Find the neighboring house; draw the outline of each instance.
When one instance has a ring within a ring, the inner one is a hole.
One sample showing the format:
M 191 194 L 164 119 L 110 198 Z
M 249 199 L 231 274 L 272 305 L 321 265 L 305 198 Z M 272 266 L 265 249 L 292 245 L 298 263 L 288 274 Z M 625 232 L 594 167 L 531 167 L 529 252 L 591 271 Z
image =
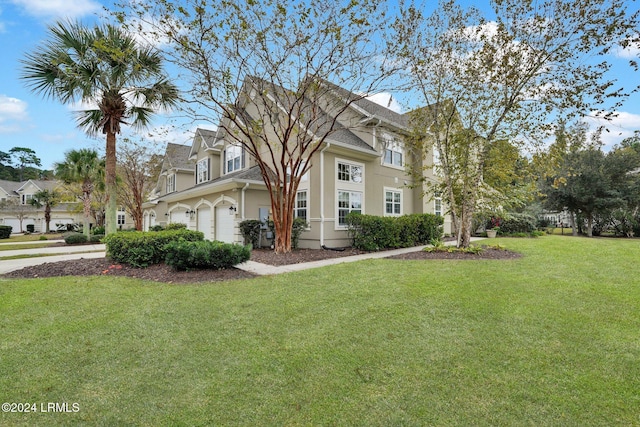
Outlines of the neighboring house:
M 57 190 L 61 192 L 63 184 L 59 181 L 49 180 L 30 180 L 19 182 L 0 180 L 0 225 L 8 225 L 12 227 L 12 233 L 24 232 L 33 227 L 34 232 L 44 232 L 46 228 L 46 222 L 44 216 L 44 207 L 37 208 L 30 203 L 33 195 L 43 190 Z M 51 208 L 50 231 L 61 231 L 66 230 L 68 224 L 82 224 L 83 220 L 82 205 L 78 202 L 61 202 Z M 133 224 L 131 218 L 122 211 L 118 211 L 118 225 L 124 229 L 131 228 Z
M 300 236 L 299 247 L 313 248 L 345 246 L 350 244 L 345 218 L 351 212 L 384 216 L 397 216 L 414 213 L 443 213 L 441 199 L 424 195 L 423 185 L 415 185 L 407 171 L 407 165 L 422 169 L 424 165 L 433 163 L 413 158 L 403 142 L 409 131 L 407 115 L 402 115 L 366 99 L 359 99 L 337 118 L 339 130 L 329 136 L 317 154 L 312 158 L 313 166 L 303 178 L 297 192 L 294 216 L 306 219 L 310 227 Z M 160 178 L 152 200 L 144 204 L 144 219 L 145 229 L 157 224 L 164 225 L 174 222 L 185 223 L 188 228 L 202 231 L 207 239 L 229 242 L 243 242 L 238 223 L 247 219 L 266 220 L 270 215 L 270 198 L 255 160 L 246 154 L 242 147 L 226 137 L 221 127 L 219 131 L 197 130 L 190 147 L 171 144 L 167 146 Z M 349 92 L 325 82 L 331 86 L 332 102 L 346 98 Z M 445 217 L 445 233 L 450 233 L 450 221 Z M 435 179 L 430 169 L 426 169 L 427 179 Z

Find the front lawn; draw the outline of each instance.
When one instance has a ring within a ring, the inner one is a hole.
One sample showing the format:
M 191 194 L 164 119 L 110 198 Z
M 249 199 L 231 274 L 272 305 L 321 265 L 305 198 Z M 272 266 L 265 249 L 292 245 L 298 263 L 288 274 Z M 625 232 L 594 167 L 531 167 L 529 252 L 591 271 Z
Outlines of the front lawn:
M 2 413 L 1 425 L 351 425 L 374 426 L 417 425 L 635 425 L 640 424 L 640 280 L 637 270 L 640 241 L 547 236 L 536 239 L 497 239 L 491 241 L 525 254 L 518 260 L 432 261 L 371 260 L 278 276 L 203 285 L 169 285 L 115 277 L 13 280 L 0 280 L 0 402 L 37 403 L 38 413 Z M 69 413 L 40 412 L 42 402 L 68 403 Z

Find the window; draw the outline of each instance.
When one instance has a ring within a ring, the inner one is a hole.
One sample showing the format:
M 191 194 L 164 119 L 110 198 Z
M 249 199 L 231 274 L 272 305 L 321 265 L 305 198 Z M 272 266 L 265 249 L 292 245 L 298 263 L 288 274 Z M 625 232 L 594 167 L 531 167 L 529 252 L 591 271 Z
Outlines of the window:
M 176 178 L 175 174 L 172 174 L 167 176 L 166 185 L 166 191 L 167 193 L 171 193 L 176 191 Z
M 403 167 L 403 151 L 402 146 L 398 142 L 392 141 L 387 141 L 385 150 L 384 151 L 383 164 L 394 166 L 399 168 Z
M 440 194 L 436 192 L 434 200 L 434 214 L 437 216 L 442 216 L 442 199 Z
M 362 183 L 363 179 L 363 170 L 362 166 L 344 163 L 338 163 L 338 179 L 339 181 L 355 183 L 357 184 Z
M 306 189 L 302 191 L 298 191 L 296 197 L 296 202 L 295 217 L 304 219 L 306 222 L 308 217 L 307 212 L 308 204 L 307 193 Z
M 402 195 L 402 191 L 390 190 L 385 190 L 385 215 L 401 215 Z
M 125 209 L 121 207 L 119 209 L 118 207 L 117 218 L 117 225 L 121 225 L 120 226 L 125 224 Z
M 196 167 L 196 184 L 208 181 L 209 179 L 209 159 L 205 158 L 197 162 Z
M 31 194 L 23 194 L 22 197 L 22 204 L 25 205 L 30 204 L 30 202 L 33 198 L 33 195 Z
M 362 213 L 362 192 L 346 191 L 338 190 L 338 222 L 339 226 L 346 226 L 346 217 L 349 213 L 353 212 Z
M 239 146 L 228 146 L 226 150 L 226 174 L 234 171 L 240 170 L 242 166 L 242 148 Z

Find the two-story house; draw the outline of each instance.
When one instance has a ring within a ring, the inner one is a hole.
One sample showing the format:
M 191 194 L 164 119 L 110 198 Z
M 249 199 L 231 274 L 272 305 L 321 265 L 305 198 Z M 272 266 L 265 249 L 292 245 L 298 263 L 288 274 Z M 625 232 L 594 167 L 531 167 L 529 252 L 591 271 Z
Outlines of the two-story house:
M 425 194 L 422 184 L 415 185 L 406 168 L 413 167 L 422 169 L 426 162 L 421 158 L 414 158 L 403 142 L 409 131 L 407 115 L 400 114 L 364 98 L 358 97 L 337 118 L 336 126 L 339 130 L 330 134 L 310 161 L 312 167 L 302 178 L 296 195 L 294 216 L 304 218 L 310 226 L 300 237 L 300 246 L 310 248 L 342 246 L 350 244 L 345 219 L 350 212 L 378 215 L 395 216 L 413 213 L 442 213 L 442 206 L 439 200 Z M 242 239 L 237 224 L 246 219 L 264 219 L 270 215 L 271 205 L 269 195 L 256 162 L 237 141 L 226 135 L 221 126 L 218 131 L 197 130 L 190 147 L 168 144 L 155 199 L 145 204 L 145 230 L 154 224 L 185 223 L 189 228 L 202 231 L 207 239 L 241 243 Z M 320 106 L 326 114 L 331 115 L 331 106 L 354 94 L 324 81 L 329 89 L 322 96 L 332 97 Z M 186 184 L 176 186 L 166 185 L 170 176 L 177 176 L 182 169 Z M 244 114 L 255 117 L 261 113 L 254 108 L 245 110 Z M 445 221 L 445 232 L 450 232 L 450 223 Z

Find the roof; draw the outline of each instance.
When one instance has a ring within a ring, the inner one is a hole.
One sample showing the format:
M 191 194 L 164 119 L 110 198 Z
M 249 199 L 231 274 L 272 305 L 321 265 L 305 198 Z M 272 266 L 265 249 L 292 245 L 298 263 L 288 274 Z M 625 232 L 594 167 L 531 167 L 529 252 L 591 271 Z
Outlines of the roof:
M 373 147 L 357 136 L 350 130 L 336 120 L 321 107 L 305 96 L 302 103 L 298 103 L 300 99 L 299 95 L 272 83 L 255 77 L 249 77 L 248 80 L 261 91 L 265 90 L 274 96 L 275 100 L 280 104 L 288 111 L 299 111 L 298 116 L 305 116 L 310 118 L 303 124 L 308 130 L 317 136 L 322 136 L 327 135 L 327 139 L 333 141 L 374 153 L 376 153 Z M 310 112 L 310 114 L 303 114 L 306 112 Z M 301 106 L 292 105 L 295 103 Z
M 323 79 L 323 84 L 327 86 L 346 102 L 352 102 L 352 105 L 360 109 L 371 118 L 376 118 L 394 126 L 402 128 L 408 128 L 408 116 L 405 114 L 401 114 L 374 102 L 366 98 L 362 95 L 356 94 Z
M 191 145 L 184 145 L 172 143 L 168 143 L 165 153 L 165 162 L 167 162 L 167 169 L 172 169 L 195 170 L 194 164 L 189 158 L 189 154 L 191 149 Z
M 17 191 L 23 184 L 22 182 L 18 182 L 5 180 L 0 180 L 0 188 L 1 188 L 7 192 L 7 193 L 17 195 Z

